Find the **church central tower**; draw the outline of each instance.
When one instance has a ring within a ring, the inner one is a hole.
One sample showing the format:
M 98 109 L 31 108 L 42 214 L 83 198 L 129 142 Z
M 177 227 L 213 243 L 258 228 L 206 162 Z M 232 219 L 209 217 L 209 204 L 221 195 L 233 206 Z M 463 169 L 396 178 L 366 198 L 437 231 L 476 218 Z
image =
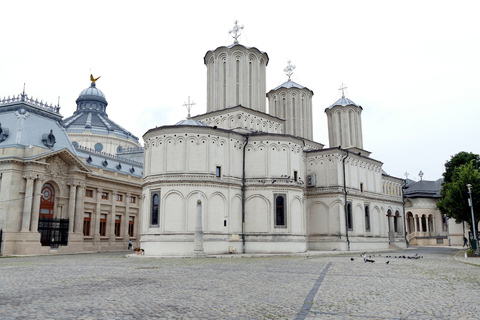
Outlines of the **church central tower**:
M 239 105 L 259 111 L 266 112 L 266 102 L 265 98 L 266 86 L 266 69 L 269 59 L 267 54 L 254 47 L 246 47 L 238 43 L 238 37 L 243 26 L 238 26 L 235 20 L 235 26 L 230 32 L 235 40 L 232 45 L 219 47 L 212 51 L 208 51 L 204 58 L 204 62 L 207 67 L 207 113 Z

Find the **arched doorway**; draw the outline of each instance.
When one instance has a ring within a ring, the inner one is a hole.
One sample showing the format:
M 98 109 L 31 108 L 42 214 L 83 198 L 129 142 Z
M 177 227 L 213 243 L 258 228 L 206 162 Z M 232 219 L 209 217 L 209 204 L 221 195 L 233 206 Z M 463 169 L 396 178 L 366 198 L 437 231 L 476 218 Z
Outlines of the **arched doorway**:
M 38 230 L 41 235 L 41 242 L 42 246 L 50 246 L 54 248 L 58 247 L 58 245 L 66 245 L 68 240 L 68 219 L 54 219 L 55 195 L 55 188 L 49 183 L 45 183 L 42 188 L 40 203 L 39 221 Z

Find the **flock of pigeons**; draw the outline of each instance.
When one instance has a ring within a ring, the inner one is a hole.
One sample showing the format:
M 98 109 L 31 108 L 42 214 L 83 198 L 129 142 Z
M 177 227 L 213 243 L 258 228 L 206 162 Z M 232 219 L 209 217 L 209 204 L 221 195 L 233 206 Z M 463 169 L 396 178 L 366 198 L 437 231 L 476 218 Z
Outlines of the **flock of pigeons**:
M 391 258 L 400 259 L 419 259 L 423 258 L 423 256 L 419 256 L 417 252 L 414 256 L 407 256 L 403 255 L 397 256 L 388 256 L 390 255 L 384 256 L 384 257 L 388 259 L 393 259 Z M 360 258 L 361 256 L 366 264 L 367 262 L 371 263 L 375 263 L 375 260 L 372 259 L 372 255 L 367 256 L 365 251 L 364 253 L 360 254 Z M 354 257 L 350 258 L 351 261 L 355 261 L 356 258 L 352 258 Z M 389 264 L 390 260 L 388 260 L 384 263 Z M 379 254 L 378 257 L 382 257 L 383 256 Z M 376 257 L 378 255 L 373 255 L 373 257 Z

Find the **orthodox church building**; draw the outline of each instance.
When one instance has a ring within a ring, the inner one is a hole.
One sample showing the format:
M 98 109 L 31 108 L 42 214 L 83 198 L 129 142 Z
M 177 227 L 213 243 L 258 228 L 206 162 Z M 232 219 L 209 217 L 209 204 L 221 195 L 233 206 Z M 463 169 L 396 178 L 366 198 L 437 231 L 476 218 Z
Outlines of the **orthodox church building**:
M 233 45 L 219 47 L 206 53 L 204 60 L 207 70 L 207 113 L 190 117 L 175 124 L 152 128 L 144 134 L 144 163 L 142 225 L 141 246 L 148 255 L 191 255 L 193 251 L 197 200 L 202 202 L 203 245 L 207 254 L 218 254 L 238 252 L 255 253 L 290 253 L 311 250 L 348 250 L 385 249 L 392 245 L 406 247 L 401 185 L 403 180 L 387 175 L 382 169 L 382 162 L 373 159 L 363 146 L 361 115 L 363 108 L 344 96 L 326 109 L 329 135 L 329 148 L 313 140 L 313 126 L 320 124 L 312 116 L 312 90 L 291 80 L 293 68 L 290 64 L 286 69 L 289 80 L 267 92 L 266 85 L 266 67 L 269 61 L 268 54 L 254 47 L 246 47 L 238 42 L 239 28 L 235 24 Z

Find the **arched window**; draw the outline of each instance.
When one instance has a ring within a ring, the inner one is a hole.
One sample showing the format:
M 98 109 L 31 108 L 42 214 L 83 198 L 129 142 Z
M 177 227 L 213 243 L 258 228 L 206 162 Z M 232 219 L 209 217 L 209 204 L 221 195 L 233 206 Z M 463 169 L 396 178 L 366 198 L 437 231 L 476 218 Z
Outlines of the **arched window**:
M 370 231 L 370 217 L 369 206 L 367 205 L 365 205 L 365 227 L 366 231 Z
M 285 227 L 286 225 L 285 199 L 285 195 L 281 194 L 277 194 L 276 196 L 275 194 L 275 226 L 278 227 Z
M 421 220 L 422 228 L 422 232 L 426 232 L 427 230 L 427 223 L 426 216 L 424 215 L 422 215 Z
M 401 232 L 400 227 L 399 229 L 400 224 L 399 223 L 400 219 L 400 215 L 398 211 L 395 212 L 394 221 L 394 232 L 398 233 Z
M 152 193 L 151 204 L 151 225 L 158 226 L 159 210 L 159 192 L 154 192 Z
M 352 208 L 352 204 L 353 203 L 349 202 L 347 204 L 347 226 L 349 231 L 353 230 L 353 225 Z

